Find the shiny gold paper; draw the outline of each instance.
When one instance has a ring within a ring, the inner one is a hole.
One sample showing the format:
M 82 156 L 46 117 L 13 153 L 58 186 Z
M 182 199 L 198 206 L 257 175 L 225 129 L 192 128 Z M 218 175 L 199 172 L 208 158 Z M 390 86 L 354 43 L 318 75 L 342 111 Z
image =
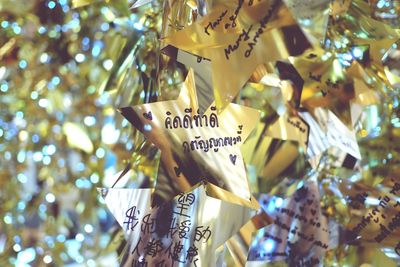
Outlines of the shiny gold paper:
M 274 1 L 263 1 L 257 2 L 249 1 L 239 2 L 238 7 L 233 3 L 229 2 L 224 5 L 215 6 L 211 12 L 195 23 L 169 36 L 165 37 L 164 41 L 178 48 L 211 60 L 214 94 L 217 108 L 221 109 L 231 102 L 259 64 L 298 55 L 311 46 L 304 34 L 291 16 L 290 12 L 281 0 Z M 228 74 L 229 79 L 225 78 Z
M 361 159 L 361 155 L 359 149 L 356 139 L 355 132 L 348 129 L 331 111 L 320 108 L 316 108 L 312 116 L 309 112 L 300 113 L 304 120 L 306 121 L 310 128 L 309 140 L 307 150 L 307 154 L 310 158 L 310 162 L 313 167 L 316 168 L 320 162 L 323 152 L 330 149 L 330 156 L 334 156 L 332 163 L 338 167 L 343 166 L 350 168 L 354 168 L 357 161 Z M 317 119 L 314 120 L 313 115 Z
M 250 263 L 254 261 L 272 262 L 279 261 L 286 261 L 289 266 L 314 266 L 320 264 L 323 256 L 327 250 L 337 246 L 339 240 L 337 234 L 338 229 L 329 225 L 328 218 L 322 214 L 322 210 L 320 204 L 320 195 L 316 182 L 309 181 L 299 188 L 291 198 L 284 200 L 279 197 L 270 197 L 266 195 L 261 195 L 260 202 L 263 203 L 263 208 L 267 213 L 273 217 L 273 224 L 260 230 L 255 235 L 249 253 L 248 259 Z
M 211 62 L 204 58 L 199 57 L 184 51 L 169 45 L 160 50 L 171 58 L 183 64 L 187 67 L 193 69 L 194 76 L 194 80 L 196 85 L 197 91 L 196 89 L 197 98 L 202 100 L 198 101 L 199 107 L 200 112 L 204 112 L 211 104 L 214 100 L 212 93 L 213 93 L 212 76 Z
M 123 265 L 136 266 L 163 264 L 210 266 L 355 266 L 397 267 L 400 262 L 399 198 L 400 156 L 400 52 L 399 48 L 400 2 L 383 0 L 287 0 L 283 1 L 259 0 L 179 0 L 175 1 L 123 0 L 2 0 L 0 7 L 0 266 L 118 266 L 118 254 Z M 204 126 L 191 129 L 179 128 L 188 114 L 192 124 L 213 113 L 218 117 L 219 127 Z M 182 86 L 191 91 L 168 103 L 169 116 L 159 107 L 165 107 L 165 100 L 175 99 L 188 68 L 193 68 L 190 78 L 197 86 Z M 115 111 L 118 107 L 137 106 L 143 109 L 128 108 L 143 134 Z M 215 151 L 201 142 L 213 138 L 216 133 L 224 146 Z M 104 189 L 105 200 L 98 196 L 95 187 L 153 188 L 151 189 Z M 175 46 L 173 55 L 160 50 L 170 41 Z M 121 229 L 106 210 L 107 204 L 121 223 Z M 247 142 L 240 133 L 239 124 L 246 128 Z M 172 128 L 164 129 L 167 116 L 171 119 Z M 281 238 L 282 242 L 271 242 L 271 236 Z M 204 179 L 210 181 L 203 185 L 194 185 Z
M 330 1 L 326 0 L 287 0 L 285 2 L 294 17 L 302 28 L 307 34 L 308 39 L 314 44 L 317 45 L 322 42 L 325 37 L 326 32 L 330 13 Z
M 342 48 L 346 46 L 346 42 L 350 42 L 354 45 L 368 45 L 370 48 L 370 56 L 372 63 L 379 67 L 376 71 L 382 71 L 382 59 L 387 51 L 400 37 L 397 31 L 389 25 L 375 19 L 371 17 L 372 12 L 368 4 L 360 0 L 347 1 L 347 3 L 343 6 L 348 6 L 347 11 L 337 16 L 332 16 L 327 35 L 327 38 L 331 40 L 331 44 Z M 347 39 L 344 43 L 343 41 Z
M 235 204 L 209 196 L 208 184 L 201 183 L 185 193 L 181 193 L 172 200 L 156 208 L 151 208 L 151 201 L 152 189 L 99 189 L 108 207 L 122 228 L 128 241 L 128 245 L 121 262 L 121 266 L 143 265 L 160 266 L 172 266 L 176 265 L 195 266 L 216 266 L 216 250 L 228 239 L 234 234 L 254 215 L 255 211 L 247 207 Z M 224 195 L 223 190 L 215 188 L 211 191 L 221 191 L 218 195 Z
M 243 161 L 239 147 L 246 139 L 258 121 L 259 114 L 257 110 L 233 104 L 228 105 L 224 111 L 218 114 L 215 106 L 211 105 L 203 114 L 199 112 L 194 82 L 193 72 L 190 71 L 185 82 L 181 87 L 181 92 L 177 100 L 165 101 L 124 108 L 120 109 L 123 116 L 128 120 L 161 150 L 161 166 L 156 187 L 161 192 L 168 189 L 166 201 L 180 192 L 184 191 L 200 181 L 206 180 L 233 193 L 238 196 L 249 201 L 251 196 Z

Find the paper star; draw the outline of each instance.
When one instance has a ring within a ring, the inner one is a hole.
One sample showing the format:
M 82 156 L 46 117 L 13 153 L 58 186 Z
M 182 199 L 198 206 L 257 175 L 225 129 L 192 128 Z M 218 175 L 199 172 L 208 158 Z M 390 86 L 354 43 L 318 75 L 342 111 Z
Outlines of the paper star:
M 252 1 L 239 1 L 239 5 L 235 6 L 231 3 L 214 7 L 212 11 L 197 22 L 174 34 L 165 38 L 165 42 L 181 49 L 211 60 L 214 93 L 218 110 L 231 102 L 241 88 L 259 64 L 298 55 L 302 53 L 311 46 L 287 8 L 281 0 L 274 1 L 261 1 L 256 3 Z
M 190 71 L 186 80 L 182 85 L 181 92 L 177 100 L 164 101 L 130 107 L 120 108 L 122 115 L 138 129 L 153 143 L 161 150 L 161 166 L 160 171 L 164 171 L 165 179 L 160 180 L 160 174 L 156 185 L 157 190 L 169 188 L 169 199 L 177 194 L 186 190 L 202 180 L 206 180 L 248 201 L 251 197 L 246 175 L 245 167 L 239 147 L 246 139 L 259 120 L 259 112 L 254 109 L 230 103 L 219 115 L 213 105 L 208 108 L 204 114 L 199 114 L 192 71 Z
M 249 263 L 257 261 L 261 262 L 287 261 L 291 267 L 303 262 L 308 261 L 309 263 L 300 266 L 313 266 L 319 262 L 320 257 L 328 250 L 336 246 L 338 241 L 337 236 L 337 227 L 332 227 L 328 222 L 328 218 L 322 214 L 320 199 L 317 183 L 313 181 L 308 181 L 290 197 L 284 200 L 278 197 L 270 197 L 261 194 L 260 201 L 265 204 L 261 207 L 273 218 L 273 224 L 261 229 L 255 233 L 248 257 Z M 314 261 L 313 265 L 310 261 Z
M 332 14 L 332 19 L 329 24 L 327 37 L 332 44 L 336 43 L 335 46 L 339 45 L 343 47 L 342 40 L 346 40 L 356 46 L 368 45 L 370 49 L 369 53 L 371 61 L 378 69 L 376 71 L 384 73 L 382 62 L 382 59 L 388 50 L 400 37 L 399 33 L 390 25 L 386 24 L 383 22 L 372 18 L 375 14 L 375 12 L 367 2 L 360 0 L 353 0 L 348 2 L 347 0 L 345 12 L 339 15 Z
M 294 75 L 295 80 L 300 79 L 297 86 L 285 86 L 286 80 L 280 80 L 275 76 L 268 74 L 261 79 L 260 83 L 271 86 L 268 89 L 256 88 L 247 85 L 245 93 L 246 93 L 256 99 L 260 98 L 263 91 L 268 90 L 268 94 L 263 93 L 263 99 L 267 100 L 276 113 L 271 115 L 271 119 L 268 119 L 262 131 L 262 135 L 275 139 L 296 141 L 304 151 L 313 168 L 317 168 L 320 159 L 327 150 L 329 155 L 335 156 L 337 161 L 332 164 L 338 167 L 343 166 L 350 168 L 354 167 L 357 161 L 361 158 L 355 135 L 353 128 L 354 123 L 348 128 L 333 112 L 325 108 L 326 104 L 321 107 L 313 106 L 309 112 L 303 107 L 298 108 L 294 105 L 288 105 L 293 98 L 292 95 L 301 92 L 303 82 L 300 76 Z M 364 87 L 360 87 L 361 80 L 358 79 L 363 76 L 363 72 L 357 72 L 356 68 L 359 64 L 346 70 L 353 76 L 355 89 L 353 94 L 353 98 L 346 99 L 342 102 L 347 102 L 352 109 L 352 117 L 356 118 L 358 110 L 356 108 L 359 103 L 370 104 L 376 99 L 370 90 Z M 301 74 L 304 74 L 309 66 L 304 64 Z M 307 90 L 313 89 L 307 80 L 306 94 L 308 94 Z M 332 101 L 332 95 L 327 95 L 327 101 Z M 301 95 L 307 99 L 309 96 Z M 253 93 L 248 91 L 253 89 Z M 340 88 L 334 90 L 340 91 Z M 257 145 L 261 145 L 260 141 Z M 297 87 L 301 90 L 295 89 Z
M 300 112 L 300 115 L 309 126 L 310 132 L 308 139 L 308 144 L 306 153 L 313 168 L 316 168 L 322 155 L 325 151 L 330 150 L 331 156 L 335 156 L 334 162 L 331 164 L 337 167 L 343 166 L 352 169 L 361 158 L 361 156 L 356 137 L 355 132 L 347 128 L 332 111 L 321 108 L 316 108 L 313 114 L 306 112 Z
M 291 12 L 298 23 L 305 32 L 308 38 L 312 43 L 317 45 L 324 40 L 326 32 L 329 19 L 330 12 L 330 8 L 331 0 L 286 0 L 285 2 Z
M 278 118 L 279 119 L 272 124 L 267 127 L 266 135 L 272 138 L 278 139 L 285 140 L 297 141 L 301 147 L 305 150 L 307 149 L 309 134 L 310 129 L 307 123 L 299 116 L 290 116 L 286 113 Z
M 152 189 L 99 189 L 107 206 L 123 230 L 128 241 L 127 249 L 122 260 L 121 266 L 130 266 L 144 264 L 151 266 L 171 266 L 175 264 L 189 266 L 215 266 L 215 251 L 219 247 L 234 234 L 254 215 L 256 211 L 248 207 L 236 204 L 235 197 L 223 190 L 209 184 L 200 184 L 188 191 L 177 196 L 172 200 L 156 208 L 151 208 L 151 201 Z M 214 195 L 228 195 L 233 202 L 217 199 Z M 220 192 L 213 195 L 216 191 Z
M 355 97 L 350 100 L 350 106 L 352 125 L 353 129 L 357 129 L 357 123 L 361 118 L 361 116 L 365 107 L 371 105 L 375 105 L 379 104 L 381 100 L 377 91 L 370 89 L 368 85 L 366 84 L 365 80 L 368 75 L 365 70 L 360 64 L 353 64 L 350 68 L 348 72 L 354 77 L 354 87 Z
M 308 108 L 309 112 L 302 108 L 296 110 L 297 115 L 287 115 L 290 113 L 284 113 L 273 123 L 269 125 L 265 134 L 274 138 L 297 141 L 303 147 L 312 167 L 316 168 L 322 155 L 327 151 L 329 155 L 337 159 L 331 164 L 338 167 L 343 166 L 352 169 L 361 158 L 355 134 L 355 127 L 365 106 L 379 103 L 379 94 L 369 88 L 372 87 L 366 82 L 372 78 L 358 60 L 363 61 L 364 56 L 353 59 L 346 68 L 341 66 L 337 58 L 323 59 L 324 54 L 317 50 L 292 60 L 300 74 L 305 81 L 301 96 L 301 106 Z M 326 95 L 318 95 L 319 90 L 327 90 Z M 355 50 L 361 47 L 354 47 Z
M 179 49 L 170 45 L 169 45 L 160 50 L 171 58 L 183 64 L 187 67 L 193 69 L 194 73 L 194 81 L 195 79 L 197 97 L 199 100 L 199 106 L 200 112 L 204 112 L 211 104 L 214 100 L 212 93 L 213 92 L 212 85 L 212 75 L 211 64 L 210 60 L 202 58 Z
M 226 247 L 227 247 L 232 258 L 236 266 L 248 266 L 247 258 L 253 235 L 253 233 L 266 226 L 272 223 L 271 217 L 269 217 L 261 208 L 257 210 L 257 214 L 250 219 L 246 224 L 242 226 L 238 233 L 232 236 L 226 243 Z
M 353 107 L 353 103 L 365 105 L 373 104 L 374 92 L 369 89 L 379 90 L 385 83 L 381 75 L 376 75 L 371 72 L 369 68 L 369 46 L 353 46 L 340 53 L 333 51 L 324 51 L 320 49 L 311 50 L 299 57 L 291 58 L 291 61 L 301 77 L 304 81 L 301 96 L 301 105 L 309 110 L 319 107 L 327 108 L 333 111 L 340 119 L 345 124 L 351 129 L 355 124 Z
M 327 153 L 331 158 L 329 164 L 338 167 L 354 168 L 357 162 L 361 157 L 356 138 L 355 131 L 353 127 L 360 117 L 360 113 L 363 106 L 374 103 L 377 99 L 376 95 L 369 89 L 361 86 L 362 83 L 355 77 L 355 91 L 356 97 L 349 101 L 351 112 L 351 118 L 353 122 L 350 127 L 346 125 L 330 110 L 323 107 L 312 107 L 309 112 L 304 108 L 300 108 L 292 112 L 285 110 L 279 117 L 277 114 L 263 126 L 261 136 L 277 139 L 284 140 L 296 141 L 303 150 L 311 165 L 314 169 L 317 168 L 321 158 Z M 270 100 L 268 95 L 265 99 L 269 101 L 276 99 L 274 95 Z M 262 141 L 257 141 L 258 146 L 262 145 Z M 279 112 L 280 105 L 276 111 Z M 268 174 L 272 173 L 269 170 Z
M 303 81 L 293 66 L 287 63 L 279 62 L 277 64 L 280 77 L 284 78 L 284 80 L 274 75 L 268 74 L 263 77 L 260 81 L 261 84 L 267 85 L 265 98 L 276 112 L 280 116 L 268 125 L 266 127 L 265 135 L 276 139 L 297 141 L 302 148 L 306 150 L 308 141 L 309 131 L 309 125 L 300 117 L 290 113 L 294 113 L 287 109 L 288 106 L 294 109 L 299 107 Z

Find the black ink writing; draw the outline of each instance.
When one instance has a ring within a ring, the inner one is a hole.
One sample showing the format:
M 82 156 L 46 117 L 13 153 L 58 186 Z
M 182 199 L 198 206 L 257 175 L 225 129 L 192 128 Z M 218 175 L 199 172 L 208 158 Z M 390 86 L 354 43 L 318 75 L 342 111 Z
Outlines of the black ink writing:
M 381 229 L 379 233 L 375 238 L 375 241 L 379 243 L 381 242 L 393 232 L 396 228 L 400 227 L 400 212 L 398 212 L 391 220 L 387 227 L 386 228 L 383 224 L 379 224 Z
M 210 35 L 208 31 L 209 27 L 210 28 L 213 30 L 220 24 L 223 18 L 227 13 L 227 10 L 223 11 L 217 19 L 216 21 L 211 22 L 210 21 L 204 29 L 206 34 L 209 35 Z
M 210 59 L 198 56 L 197 57 L 197 63 L 201 63 L 202 60 L 211 61 Z
M 230 44 L 229 44 L 227 48 L 224 49 L 225 53 L 225 56 L 227 60 L 229 60 L 229 56 L 232 52 L 236 51 L 239 47 L 241 42 L 243 41 L 247 41 L 250 37 L 249 36 L 249 32 L 250 32 L 252 28 L 252 24 L 247 30 L 247 32 L 244 28 L 239 36 L 234 45 Z
M 240 10 L 242 7 L 244 0 L 239 0 L 238 3 L 238 5 L 234 12 L 234 14 L 229 17 L 229 21 L 230 19 L 231 23 L 226 23 L 225 25 L 225 29 L 231 28 L 235 28 L 237 24 L 236 23 L 236 19 L 238 15 Z
M 188 194 L 181 194 L 178 199 L 178 203 L 176 209 L 178 209 L 173 211 L 174 214 L 178 214 L 180 216 L 191 217 L 187 215 L 186 212 L 194 202 L 195 198 L 194 194 L 190 193 Z
M 132 207 L 126 211 L 125 215 L 126 217 L 124 222 L 123 223 L 125 226 L 126 224 L 126 230 L 134 230 L 135 227 L 138 223 L 138 219 L 137 217 L 140 213 L 136 206 L 134 206 Z
M 309 78 L 315 81 L 320 82 L 321 82 L 321 79 L 322 75 L 313 75 L 310 71 L 309 74 Z
M 135 257 L 132 261 L 132 266 L 156 266 L 160 267 L 169 266 L 174 266 L 181 264 L 194 266 L 198 266 L 199 256 L 199 243 L 207 243 L 212 236 L 211 226 L 195 224 L 191 217 L 193 212 L 192 208 L 196 200 L 196 195 L 193 193 L 181 193 L 175 200 L 175 206 L 168 206 L 173 217 L 165 218 L 159 218 L 157 213 L 152 212 L 145 215 L 141 218 L 137 215 L 141 214 L 135 205 L 124 212 L 127 218 L 123 224 L 128 224 L 128 230 L 137 225 L 135 229 L 140 235 L 137 241 L 130 247 L 130 253 Z M 170 230 L 161 235 L 158 233 L 159 224 L 164 226 L 166 220 Z M 160 258 L 160 254 L 165 256 Z
M 289 118 L 288 117 L 287 122 L 292 125 L 296 128 L 298 129 L 303 133 L 307 132 L 306 131 L 306 129 L 301 126 L 301 122 L 297 120 L 295 121 Z
M 209 116 L 206 114 L 200 114 L 198 109 L 196 114 L 192 116 L 192 108 L 187 108 L 184 110 L 186 114 L 181 118 L 180 116 L 176 116 L 173 118 L 171 118 L 171 112 L 169 111 L 166 112 L 165 127 L 167 129 L 172 129 L 183 128 L 187 129 L 195 127 L 210 127 L 212 128 L 219 127 L 218 116 L 214 111 L 216 111 L 216 107 L 214 106 L 210 108 L 212 112 Z
M 255 45 L 256 45 L 261 34 L 263 34 L 267 24 L 271 18 L 274 13 L 275 13 L 275 9 L 279 6 L 280 2 L 281 1 L 274 1 L 267 13 L 262 19 L 260 22 L 260 25 L 258 29 L 253 37 L 252 42 L 249 42 L 248 44 L 249 48 L 245 51 L 245 54 L 244 54 L 246 58 L 250 57 L 251 54 Z
M 208 152 L 213 148 L 214 152 L 218 152 L 220 147 L 234 146 L 242 141 L 241 136 L 239 135 L 240 136 L 233 137 L 229 137 L 211 138 L 203 140 L 200 136 L 195 136 L 195 140 L 192 140 L 188 142 L 186 141 L 183 142 L 182 145 L 184 149 L 184 152 L 188 152 L 196 150 L 203 150 L 204 152 Z M 238 131 L 238 133 L 241 134 L 241 131 Z

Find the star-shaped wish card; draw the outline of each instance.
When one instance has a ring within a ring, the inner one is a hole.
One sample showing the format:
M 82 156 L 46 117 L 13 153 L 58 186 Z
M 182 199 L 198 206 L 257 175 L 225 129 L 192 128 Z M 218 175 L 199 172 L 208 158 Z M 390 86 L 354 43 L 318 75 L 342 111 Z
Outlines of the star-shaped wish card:
M 256 214 L 256 210 L 224 200 L 218 199 L 214 195 L 229 195 L 229 193 L 208 183 L 200 183 L 186 192 L 178 195 L 171 200 L 158 207 L 151 208 L 151 197 L 154 189 L 99 189 L 107 206 L 123 230 L 128 243 L 122 259 L 121 266 L 215 266 L 216 262 L 215 254 L 217 249 L 222 245 Z
M 203 113 L 199 113 L 193 76 L 193 72 L 189 71 L 186 81 L 181 85 L 181 92 L 177 100 L 164 101 L 123 108 L 119 109 L 123 116 L 145 135 L 148 140 L 155 144 L 161 151 L 161 166 L 155 190 L 169 188 L 169 196 L 163 199 L 168 200 L 180 193 L 187 190 L 194 185 L 201 181 L 206 180 L 228 191 L 250 203 L 251 196 L 247 179 L 245 167 L 239 146 L 244 142 L 259 120 L 259 111 L 251 108 L 234 104 L 230 104 L 219 114 L 213 104 Z M 160 180 L 160 171 L 164 177 Z
M 329 17 L 331 0 L 284 0 L 290 11 L 304 31 L 311 42 L 316 44 L 324 40 L 327 28 Z
M 269 196 L 263 193 L 260 197 L 260 202 L 263 208 L 273 220 L 273 224 L 266 226 L 255 233 L 248 257 L 248 266 L 260 266 L 255 263 L 265 262 L 286 261 L 289 266 L 320 266 L 322 256 L 329 250 L 337 246 L 338 242 L 338 225 L 334 221 L 329 219 L 324 213 L 320 203 L 321 199 L 318 187 L 316 182 L 309 180 L 290 197 L 285 199 L 275 196 Z
M 280 0 L 268 1 L 229 1 L 214 6 L 210 13 L 191 25 L 163 39 L 166 43 L 186 51 L 211 60 L 213 85 L 217 109 L 222 108 L 229 104 L 247 81 L 251 75 L 260 64 L 302 54 L 307 49 L 312 47 L 310 43 L 284 3 Z
M 306 154 L 308 155 L 309 161 L 313 168 L 316 168 L 324 152 L 328 151 L 333 161 L 332 164 L 337 167 L 342 166 L 351 169 L 353 169 L 358 161 L 361 160 L 361 156 L 355 133 L 355 131 L 348 129 L 332 111 L 321 108 L 316 108 L 313 114 L 306 112 L 301 112 L 300 115 L 310 127 L 309 140 Z

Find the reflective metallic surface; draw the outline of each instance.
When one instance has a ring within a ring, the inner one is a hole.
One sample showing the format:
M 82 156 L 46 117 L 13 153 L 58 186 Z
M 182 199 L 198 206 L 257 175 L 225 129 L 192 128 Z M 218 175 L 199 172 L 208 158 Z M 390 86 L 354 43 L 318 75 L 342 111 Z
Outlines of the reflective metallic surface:
M 195 184 L 203 180 L 207 180 L 214 184 L 231 192 L 244 199 L 250 200 L 250 193 L 243 161 L 239 147 L 246 139 L 257 122 L 258 111 L 253 109 L 233 104 L 229 105 L 219 114 L 212 104 L 204 114 L 199 113 L 195 88 L 193 80 L 193 73 L 189 72 L 186 82 L 182 87 L 179 98 L 175 101 L 166 101 L 125 108 L 121 108 L 121 113 L 138 129 L 161 150 L 161 162 L 165 176 L 164 178 L 157 180 L 156 188 L 163 188 L 168 187 L 172 188 L 171 194 L 164 197 L 168 200 L 178 193 L 185 191 Z
M 208 185 L 200 184 L 187 192 L 179 195 L 172 200 L 156 208 L 150 208 L 151 189 L 104 189 L 100 191 L 108 207 L 119 223 L 128 239 L 128 244 L 120 266 L 129 266 L 141 264 L 147 264 L 153 266 L 216 266 L 215 251 L 228 239 L 234 234 L 254 215 L 255 211 L 247 207 L 211 197 L 207 193 Z

